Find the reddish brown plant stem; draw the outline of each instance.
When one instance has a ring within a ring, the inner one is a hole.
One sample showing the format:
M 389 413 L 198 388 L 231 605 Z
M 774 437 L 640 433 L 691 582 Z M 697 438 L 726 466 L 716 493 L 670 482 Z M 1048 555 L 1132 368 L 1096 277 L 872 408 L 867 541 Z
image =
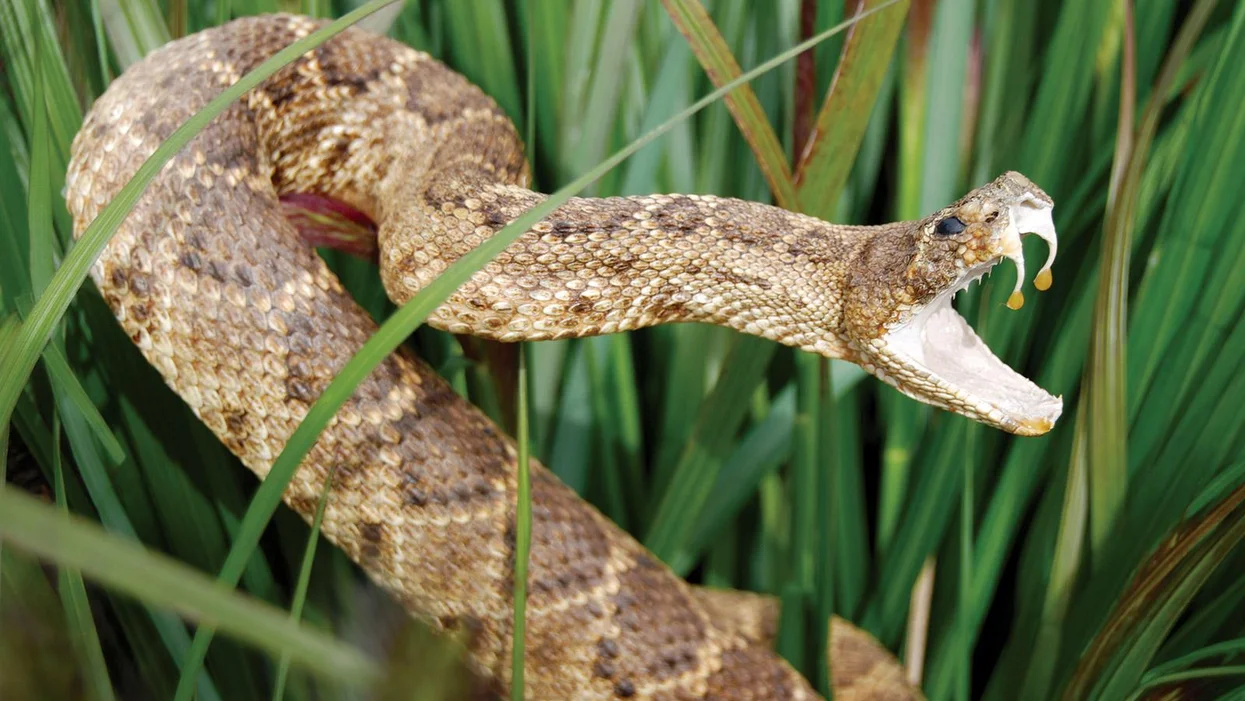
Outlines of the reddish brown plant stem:
M 794 111 L 793 160 L 797 159 L 807 143 L 812 128 L 815 106 L 816 77 L 815 52 L 811 49 L 800 54 L 797 58 L 795 80 Z M 806 40 L 814 34 L 816 27 L 817 0 L 802 0 L 800 15 L 800 41 Z

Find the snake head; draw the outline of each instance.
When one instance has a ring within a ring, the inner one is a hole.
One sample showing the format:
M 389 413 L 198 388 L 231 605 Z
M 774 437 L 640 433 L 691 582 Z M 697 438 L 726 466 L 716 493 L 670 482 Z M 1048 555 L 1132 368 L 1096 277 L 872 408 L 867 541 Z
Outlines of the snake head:
M 862 251 L 863 258 L 848 282 L 845 312 L 846 331 L 863 367 L 909 396 L 1015 434 L 1033 436 L 1049 432 L 1062 411 L 1062 402 L 999 360 L 951 305 L 954 296 L 1008 257 L 1018 266 L 1017 282 L 1007 306 L 1017 310 L 1024 302 L 1020 290 L 1025 278 L 1021 235 L 1033 233 L 1048 241 L 1049 257 L 1034 281 L 1037 288 L 1046 290 L 1051 281 L 1050 267 L 1058 250 L 1050 197 L 1020 173 L 1009 172 L 927 218 L 878 234 Z

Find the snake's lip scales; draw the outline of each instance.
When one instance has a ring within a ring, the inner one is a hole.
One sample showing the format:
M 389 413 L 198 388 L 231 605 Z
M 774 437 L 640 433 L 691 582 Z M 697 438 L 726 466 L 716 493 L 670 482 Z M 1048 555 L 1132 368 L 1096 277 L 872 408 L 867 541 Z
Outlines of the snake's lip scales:
M 912 371 L 936 386 L 924 400 L 959 411 L 995 427 L 1020 435 L 1036 436 L 1049 431 L 1062 413 L 1062 399 L 1050 394 L 999 360 L 951 305 L 954 296 L 997 264 L 998 260 L 969 270 L 961 283 L 943 292 L 906 323 L 886 336 L 888 349 L 903 360 Z M 949 401 L 944 394 L 955 398 Z

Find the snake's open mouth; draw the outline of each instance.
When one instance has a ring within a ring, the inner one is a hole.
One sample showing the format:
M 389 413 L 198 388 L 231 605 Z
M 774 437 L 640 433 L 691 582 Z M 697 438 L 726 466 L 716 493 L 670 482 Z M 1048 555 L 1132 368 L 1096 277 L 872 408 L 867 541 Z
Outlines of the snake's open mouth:
M 1020 283 L 1023 279 L 1023 264 L 1019 243 L 1020 232 L 1035 233 L 1050 242 L 1052 255 L 1055 249 L 1053 224 L 1048 206 L 1035 206 L 1028 201 L 1012 206 L 1012 222 L 1004 236 L 1016 240 L 1004 242 L 1004 255 L 965 271 L 960 283 L 940 294 L 904 324 L 886 335 L 887 351 L 898 357 L 907 369 L 922 375 L 920 385 L 934 385 L 925 399 L 957 410 L 1013 433 L 1024 435 L 1040 435 L 1050 430 L 1062 412 L 1062 400 L 1050 394 L 999 360 L 952 306 L 954 296 L 984 275 L 1005 257 L 1018 261 Z

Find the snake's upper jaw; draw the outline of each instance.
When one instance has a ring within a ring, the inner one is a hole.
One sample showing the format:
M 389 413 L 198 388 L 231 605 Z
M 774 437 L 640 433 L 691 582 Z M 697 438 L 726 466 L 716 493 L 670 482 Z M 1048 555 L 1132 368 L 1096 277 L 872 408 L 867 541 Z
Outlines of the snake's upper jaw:
M 880 354 L 890 381 L 907 394 L 922 401 L 940 406 L 1014 434 L 1030 436 L 1042 435 L 1051 429 L 1062 412 L 1062 399 L 1050 394 L 999 360 L 952 306 L 954 296 L 974 281 L 978 280 L 1004 257 L 1016 261 L 1018 268 L 1017 290 L 1025 277 L 1019 238 L 1022 233 L 1034 233 L 1048 242 L 1050 255 L 1038 278 L 1038 288 L 1045 289 L 1042 279 L 1049 283 L 1049 269 L 1056 250 L 1056 240 L 1050 205 L 1036 199 L 1022 198 L 1011 205 L 1011 220 L 1003 235 L 1006 239 L 999 257 L 966 270 L 959 283 L 941 293 L 903 324 L 884 335 Z

